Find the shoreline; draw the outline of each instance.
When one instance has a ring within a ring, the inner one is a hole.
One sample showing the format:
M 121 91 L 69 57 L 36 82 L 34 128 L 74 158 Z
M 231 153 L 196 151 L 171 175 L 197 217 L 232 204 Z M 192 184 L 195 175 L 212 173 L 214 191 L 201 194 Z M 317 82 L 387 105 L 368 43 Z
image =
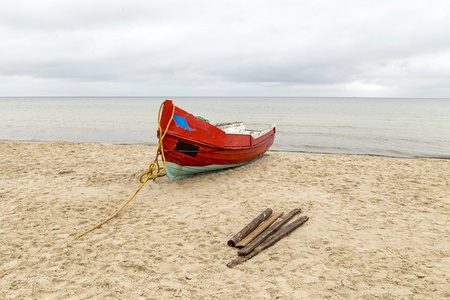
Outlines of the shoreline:
M 131 299 L 170 299 L 175 298 L 198 299 L 291 299 L 295 297 L 306 299 L 393 299 L 443 299 L 449 297 L 450 263 L 450 161 L 427 159 L 388 159 L 367 156 L 302 154 L 270 152 L 251 164 L 232 169 L 200 174 L 176 181 L 162 177 L 146 184 L 135 198 L 112 220 L 77 240 L 73 238 L 113 214 L 139 187 L 139 176 L 154 158 L 156 146 L 122 146 L 65 142 L 35 143 L 0 141 L 0 270 L 0 299 L 37 298 L 71 299 L 90 298 Z M 225 265 L 237 257 L 236 250 L 227 246 L 227 241 L 266 208 L 287 212 L 294 208 L 302 208 L 301 216 L 309 216 L 308 222 L 275 245 L 231 270 Z
M 277 150 L 273 150 L 269 149 L 270 152 L 279 153 L 304 154 L 329 155 L 335 155 L 358 156 L 377 157 L 391 159 L 427 159 L 446 160 L 450 160 L 450 154 L 447 156 L 399 156 L 375 154 L 363 154 L 345 153 L 323 152 L 294 151 Z M 143 146 L 156 147 L 159 145 L 150 143 L 130 144 L 117 144 L 103 143 L 95 142 L 97 143 L 85 142 L 57 141 L 50 141 L 18 140 L 1 140 L 0 138 L 0 142 L 7 142 L 30 143 L 66 143 L 83 144 L 94 145 L 117 146 Z

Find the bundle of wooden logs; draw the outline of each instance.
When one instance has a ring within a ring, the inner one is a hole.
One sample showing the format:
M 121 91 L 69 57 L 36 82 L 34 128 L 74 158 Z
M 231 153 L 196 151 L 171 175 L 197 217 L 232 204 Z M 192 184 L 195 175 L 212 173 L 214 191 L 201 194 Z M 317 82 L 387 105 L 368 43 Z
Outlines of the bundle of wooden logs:
M 240 231 L 228 241 L 228 245 L 232 247 L 240 248 L 238 251 L 238 257 L 226 265 L 230 268 L 232 268 L 253 257 L 262 251 L 268 248 L 293 231 L 299 227 L 308 220 L 308 216 L 303 216 L 282 228 L 282 226 L 286 223 L 295 215 L 301 212 L 301 209 L 294 209 L 287 214 L 283 216 L 283 212 L 276 212 L 272 214 L 272 209 L 268 208 Z M 281 217 L 281 219 L 275 223 L 274 222 Z

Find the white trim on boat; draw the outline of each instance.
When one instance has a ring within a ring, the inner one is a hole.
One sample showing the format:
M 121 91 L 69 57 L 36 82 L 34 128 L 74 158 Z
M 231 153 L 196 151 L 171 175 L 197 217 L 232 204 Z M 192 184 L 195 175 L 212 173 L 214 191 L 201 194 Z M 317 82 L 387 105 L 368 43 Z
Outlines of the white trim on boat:
M 276 126 L 276 124 L 273 124 L 272 126 L 268 128 L 263 131 L 257 132 L 253 134 L 252 133 L 252 138 L 255 139 L 259 138 L 259 137 L 263 136 L 273 130 Z

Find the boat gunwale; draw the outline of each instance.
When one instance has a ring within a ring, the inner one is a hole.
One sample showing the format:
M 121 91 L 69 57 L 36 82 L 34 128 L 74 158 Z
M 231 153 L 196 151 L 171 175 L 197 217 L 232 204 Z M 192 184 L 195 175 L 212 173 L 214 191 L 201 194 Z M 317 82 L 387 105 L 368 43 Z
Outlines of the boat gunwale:
M 228 150 L 233 150 L 250 149 L 255 147 L 256 145 L 253 144 L 249 146 L 219 146 L 209 143 L 208 142 L 196 139 L 194 140 L 186 138 L 186 136 L 177 134 L 170 131 L 169 132 L 168 130 L 167 135 L 173 136 L 191 143 L 194 142 L 201 145 L 205 145 L 209 147 L 214 148 Z M 276 125 L 274 124 L 269 127 L 263 131 L 250 135 L 254 141 L 257 139 L 263 138 L 265 137 L 269 138 L 271 133 L 275 134 L 274 129 L 275 131 Z M 231 136 L 235 135 L 236 136 L 248 135 L 249 134 L 231 133 L 225 133 L 226 135 Z M 158 130 L 158 137 L 159 135 L 159 128 Z

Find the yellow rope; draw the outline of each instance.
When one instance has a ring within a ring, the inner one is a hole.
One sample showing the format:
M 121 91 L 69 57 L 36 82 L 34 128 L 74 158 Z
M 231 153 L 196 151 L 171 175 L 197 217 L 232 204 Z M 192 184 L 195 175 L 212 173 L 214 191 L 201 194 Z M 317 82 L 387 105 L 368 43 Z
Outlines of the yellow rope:
M 175 105 L 173 105 L 172 113 L 169 121 L 166 127 L 166 130 L 162 134 L 162 129 L 160 123 L 160 118 L 161 110 L 163 106 L 164 101 L 159 108 L 158 117 L 158 126 L 160 135 L 159 142 L 156 154 L 156 158 L 154 162 L 149 166 L 149 170 L 144 173 L 140 176 L 140 181 L 142 184 L 126 203 L 121 206 L 114 214 L 102 222 L 96 225 L 90 229 L 76 236 L 74 239 L 78 239 L 85 234 L 101 226 L 111 219 L 115 217 L 137 194 L 151 177 L 154 180 L 163 173 L 166 167 L 166 162 L 163 150 L 163 146 L 162 142 L 164 138 L 173 119 L 174 114 L 175 110 Z M 159 166 L 158 159 L 159 154 L 161 154 L 163 162 L 163 166 L 162 168 Z M 156 170 L 157 173 L 155 174 L 152 173 Z M 147 177 L 144 179 L 143 181 L 143 177 Z
M 175 110 L 175 105 L 173 105 L 172 113 L 168 123 L 166 127 L 166 129 L 163 134 L 162 129 L 160 123 L 160 115 L 163 104 L 161 104 L 158 114 L 158 118 L 159 138 L 159 142 L 156 154 L 156 158 L 154 162 L 150 165 L 148 171 L 144 173 L 140 176 L 140 182 L 143 183 L 150 177 L 154 180 L 159 176 L 160 176 L 165 169 L 166 167 L 166 162 L 162 142 L 168 130 L 170 124 L 173 119 L 174 114 Z M 158 161 L 158 157 L 160 153 L 161 154 L 163 162 L 163 168 L 160 168 Z M 141 179 L 145 176 L 147 176 L 146 180 Z M 152 172 L 156 170 L 157 174 L 152 174 L 154 173 Z
M 0 279 L 5 276 L 12 272 L 14 270 L 12 269 L 8 271 L 7 271 L 0 275 Z

